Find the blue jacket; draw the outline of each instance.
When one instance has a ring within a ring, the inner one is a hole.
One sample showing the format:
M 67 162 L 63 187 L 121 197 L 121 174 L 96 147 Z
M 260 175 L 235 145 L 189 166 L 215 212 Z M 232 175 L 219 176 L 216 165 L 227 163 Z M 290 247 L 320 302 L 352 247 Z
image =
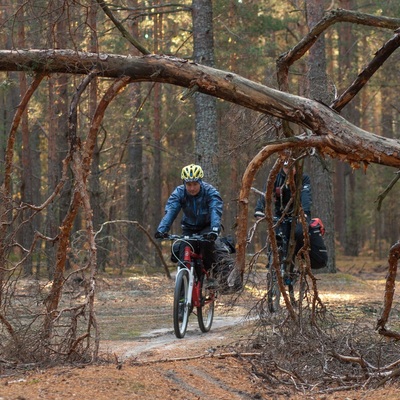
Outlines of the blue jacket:
M 158 227 L 157 231 L 162 232 L 168 232 L 172 224 L 182 209 L 183 215 L 181 223 L 183 230 L 197 233 L 208 226 L 212 229 L 216 228 L 220 231 L 222 213 L 223 211 L 223 201 L 218 190 L 211 185 L 203 181 L 199 181 L 201 186 L 199 193 L 195 196 L 188 195 L 184 185 L 180 185 L 173 191 L 168 200 L 165 207 L 165 214 Z
M 286 183 L 286 174 L 282 169 L 278 174 L 274 184 L 274 198 L 275 202 L 274 207 L 274 215 L 280 217 L 284 209 L 291 198 L 291 192 L 289 187 Z M 302 182 L 301 195 L 301 203 L 304 211 L 310 218 L 311 212 L 312 198 L 310 176 L 303 174 Z M 264 196 L 260 196 L 257 202 L 255 210 L 255 216 L 264 216 L 265 208 L 266 204 Z M 293 206 L 288 211 L 289 215 L 291 214 Z

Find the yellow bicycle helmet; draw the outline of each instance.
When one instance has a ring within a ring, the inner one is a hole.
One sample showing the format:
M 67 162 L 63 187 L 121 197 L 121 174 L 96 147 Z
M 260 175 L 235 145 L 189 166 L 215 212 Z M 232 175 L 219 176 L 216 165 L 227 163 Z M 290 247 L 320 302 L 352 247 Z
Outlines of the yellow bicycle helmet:
M 200 180 L 204 175 L 202 168 L 199 165 L 191 164 L 187 166 L 185 166 L 182 170 L 181 175 L 181 179 L 185 182 L 191 182 Z

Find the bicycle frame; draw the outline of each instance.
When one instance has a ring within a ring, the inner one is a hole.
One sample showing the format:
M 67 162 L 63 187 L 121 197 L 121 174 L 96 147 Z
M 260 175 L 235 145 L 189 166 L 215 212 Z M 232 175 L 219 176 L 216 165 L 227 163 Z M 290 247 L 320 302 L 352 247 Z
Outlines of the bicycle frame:
M 200 275 L 195 282 L 195 275 L 196 271 L 195 264 L 196 260 L 202 260 L 202 255 L 194 252 L 189 242 L 185 247 L 184 252 L 184 257 L 183 261 L 178 264 L 178 269 L 176 279 L 177 280 L 180 273 L 185 270 L 189 272 L 189 289 L 188 298 L 189 300 L 188 307 L 198 307 L 202 306 L 201 301 L 201 288 Z M 208 277 L 209 275 L 202 265 L 202 273 Z
M 194 235 L 190 237 L 185 236 L 169 235 L 168 240 L 176 240 L 172 245 L 173 257 L 178 260 L 177 272 L 175 282 L 173 309 L 173 313 L 174 331 L 177 338 L 183 338 L 187 330 L 189 315 L 193 312 L 197 317 L 199 326 L 201 331 L 205 333 L 209 331 L 212 324 L 214 313 L 214 305 L 217 297 L 217 293 L 215 289 L 206 287 L 204 278 L 209 279 L 210 275 L 203 265 L 203 257 L 201 251 L 197 251 L 197 245 L 204 241 L 210 241 L 203 236 L 199 235 Z M 183 256 L 182 258 L 174 252 L 175 244 L 179 242 L 184 243 Z

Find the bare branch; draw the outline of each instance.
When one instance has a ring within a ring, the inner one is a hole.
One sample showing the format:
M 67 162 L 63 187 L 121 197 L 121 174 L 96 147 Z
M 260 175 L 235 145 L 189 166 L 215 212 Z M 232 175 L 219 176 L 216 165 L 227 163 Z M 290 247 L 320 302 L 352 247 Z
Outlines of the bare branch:
M 376 53 L 373 59 L 363 71 L 359 74 L 357 78 L 344 93 L 335 100 L 330 106 L 337 111 L 341 111 L 356 95 L 374 74 L 400 45 L 400 32 L 398 32 L 380 49 Z
M 129 42 L 143 54 L 150 54 L 151 52 L 141 45 L 141 43 L 134 38 L 124 27 L 116 18 L 105 2 L 104 0 L 96 0 L 104 12 L 110 19 L 114 24 L 118 30 L 122 33 L 122 36 L 126 38 Z
M 107 221 L 103 223 L 100 227 L 100 229 L 96 232 L 95 237 L 100 233 L 105 225 L 120 223 L 132 224 L 137 226 L 142 232 L 144 232 L 147 237 L 152 243 L 155 247 L 161 261 L 163 263 L 164 269 L 168 278 L 171 279 L 171 276 L 167 265 L 163 257 L 162 252 L 160 248 L 149 233 L 148 232 L 138 221 L 122 220 L 114 220 L 112 221 Z
M 395 185 L 400 178 L 400 171 L 397 171 L 396 175 L 382 193 L 380 193 L 376 201 L 374 202 L 378 202 L 377 210 L 380 211 L 382 203 L 386 196 L 391 190 Z
M 321 34 L 331 26 L 340 22 L 346 22 L 389 29 L 394 30 L 400 26 L 400 19 L 396 18 L 381 17 L 373 15 L 360 13 L 353 11 L 341 9 L 337 9 L 328 12 L 324 18 L 317 24 L 310 31 L 299 43 L 287 52 L 282 55 L 277 62 L 278 70 L 278 77 L 279 87 L 283 90 L 288 91 L 288 72 L 291 65 L 296 61 L 302 58 L 318 39 Z
M 364 369 L 370 368 L 375 369 L 376 369 L 367 362 L 363 357 L 347 356 L 339 354 L 334 351 L 333 350 L 330 354 L 330 355 L 338 360 L 349 363 L 354 363 L 358 364 Z

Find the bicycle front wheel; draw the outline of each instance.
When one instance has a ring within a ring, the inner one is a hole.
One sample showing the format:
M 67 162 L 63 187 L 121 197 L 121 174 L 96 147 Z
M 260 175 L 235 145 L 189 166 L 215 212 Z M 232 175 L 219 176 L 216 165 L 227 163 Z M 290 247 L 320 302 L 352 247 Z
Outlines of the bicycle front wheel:
M 198 323 L 201 331 L 205 333 L 209 331 L 212 325 L 214 313 L 215 299 L 215 289 L 207 289 L 205 284 L 206 280 L 204 275 L 200 281 L 201 288 L 200 292 L 201 298 L 201 303 L 200 307 L 197 307 L 197 313 Z
M 173 315 L 174 331 L 177 338 L 183 338 L 185 335 L 187 329 L 189 316 L 190 312 L 188 304 L 189 302 L 188 294 L 189 288 L 189 274 L 187 270 L 183 269 L 178 272 L 178 274 L 176 278 L 174 294 L 173 311 Z
M 280 307 L 280 291 L 278 282 L 276 272 L 272 265 L 269 265 L 267 272 L 267 299 L 268 309 L 271 313 L 278 312 Z

